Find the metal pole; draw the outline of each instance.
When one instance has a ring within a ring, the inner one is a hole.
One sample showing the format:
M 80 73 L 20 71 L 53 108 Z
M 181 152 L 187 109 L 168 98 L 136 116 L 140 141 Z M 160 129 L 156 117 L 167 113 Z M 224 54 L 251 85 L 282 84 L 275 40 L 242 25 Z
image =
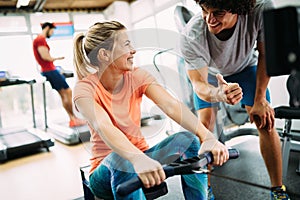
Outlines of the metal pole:
M 36 128 L 36 124 L 35 113 L 34 103 L 33 88 L 33 83 L 35 83 L 31 81 L 29 82 L 30 86 L 31 98 L 32 111 L 33 123 L 33 127 Z
M 46 105 L 46 101 L 45 86 L 45 82 L 42 83 L 43 89 L 43 102 L 44 112 L 44 116 L 45 130 L 48 128 L 47 119 L 47 114 Z

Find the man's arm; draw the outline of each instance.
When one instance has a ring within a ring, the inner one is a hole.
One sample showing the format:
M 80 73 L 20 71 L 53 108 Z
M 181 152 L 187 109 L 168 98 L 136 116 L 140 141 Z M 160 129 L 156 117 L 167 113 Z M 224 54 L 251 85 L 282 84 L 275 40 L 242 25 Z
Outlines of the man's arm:
M 264 47 L 264 43 L 262 42 L 257 42 L 257 47 L 259 54 L 258 58 L 258 62 L 256 76 L 256 87 L 254 103 L 253 107 L 250 113 L 250 118 L 251 122 L 255 121 L 255 122 L 259 128 L 263 128 L 267 126 L 266 128 L 270 131 L 274 126 L 275 117 L 274 115 L 274 111 L 270 106 L 267 100 L 266 99 L 266 92 L 267 88 L 270 78 L 267 74 L 266 71 L 265 52 Z
M 52 62 L 56 60 L 60 60 L 64 59 L 64 57 L 60 57 L 54 58 L 51 56 L 49 51 L 47 47 L 43 46 L 39 46 L 38 49 L 37 49 L 39 53 L 43 60 L 47 61 Z
M 216 87 L 208 83 L 207 79 L 208 75 L 208 67 L 203 67 L 203 68 L 192 70 L 188 70 L 188 74 L 189 78 L 190 79 L 193 86 L 193 88 L 195 92 L 199 97 L 205 101 L 214 103 L 215 102 L 225 102 L 233 105 L 237 103 L 241 100 L 242 96 L 242 91 L 238 84 L 236 83 L 227 83 L 223 78 L 221 75 L 217 75 L 218 83 L 218 87 Z
M 152 83 L 152 84 L 148 86 L 145 95 L 150 99 L 165 113 L 172 119 L 179 124 L 184 128 L 189 131 L 195 134 L 199 139 L 202 143 L 199 153 L 202 153 L 206 151 L 211 151 L 214 157 L 214 165 L 221 165 L 228 160 L 228 152 L 226 147 L 215 138 L 215 137 L 197 118 L 189 109 L 189 108 L 175 98 L 166 91 L 163 87 L 156 83 Z

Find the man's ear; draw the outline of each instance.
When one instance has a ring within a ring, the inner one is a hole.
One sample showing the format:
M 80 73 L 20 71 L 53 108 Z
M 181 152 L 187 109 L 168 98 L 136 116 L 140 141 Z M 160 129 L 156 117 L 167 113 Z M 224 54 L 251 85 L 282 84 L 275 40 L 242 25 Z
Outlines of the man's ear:
M 102 49 L 99 49 L 98 54 L 98 58 L 99 60 L 103 60 L 107 62 L 110 60 L 110 52 L 104 49 L 105 48 L 100 48 Z

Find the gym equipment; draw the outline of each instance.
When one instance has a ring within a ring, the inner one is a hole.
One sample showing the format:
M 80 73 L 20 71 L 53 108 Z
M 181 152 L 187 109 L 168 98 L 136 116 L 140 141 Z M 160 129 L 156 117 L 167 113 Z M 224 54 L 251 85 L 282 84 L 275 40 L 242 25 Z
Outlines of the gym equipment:
M 90 133 L 88 128 L 87 125 L 75 127 L 70 127 L 69 128 L 68 123 L 56 123 L 58 124 L 52 123 L 48 123 L 50 124 L 47 124 L 46 132 L 51 134 L 55 139 L 65 144 L 71 145 L 74 144 L 78 144 L 79 142 L 88 141 L 90 137 Z
M 49 152 L 49 147 L 54 146 L 54 142 L 52 138 L 51 138 L 43 131 L 37 128 L 36 125 L 35 112 L 34 105 L 33 84 L 37 81 L 33 80 L 24 80 L 14 77 L 13 78 L 7 77 L 7 73 L 1 73 L 6 74 L 0 82 L 0 87 L 23 84 L 30 84 L 31 100 L 32 111 L 33 123 L 33 128 L 25 129 L 24 128 L 20 129 L 5 129 L 1 127 L 0 132 L 0 162 L 3 162 L 7 160 L 32 153 L 37 151 L 42 148 L 46 148 Z
M 258 132 L 254 124 L 250 126 L 246 126 L 250 123 L 249 117 L 245 108 L 239 103 L 234 105 L 230 105 L 223 102 L 222 103 L 221 101 L 219 110 L 217 111 L 216 128 L 216 132 L 218 136 L 220 141 L 225 142 L 235 137 L 239 136 L 250 135 L 254 135 L 258 136 Z
M 3 130 L 0 131 L 0 162 L 4 162 L 4 161 L 8 160 L 32 153 L 38 152 L 41 148 L 45 148 L 49 153 L 49 147 L 54 146 L 54 141 L 43 131 L 39 129 L 33 128 L 29 129 Z
M 207 170 L 203 168 L 213 162 L 213 156 L 211 152 L 206 152 L 206 153 L 190 158 L 181 161 L 179 160 L 163 166 L 165 173 L 167 178 L 171 177 L 175 175 L 180 175 L 198 173 L 206 173 Z M 143 188 L 143 185 L 140 179 L 137 176 L 117 186 L 117 190 L 116 190 L 119 195 L 124 196 L 129 194 L 142 187 L 145 192 L 147 199 L 154 199 L 166 194 L 168 192 L 166 187 L 166 183 L 164 182 L 160 185 L 149 189 Z M 239 157 L 239 153 L 237 149 L 228 149 L 229 153 L 229 158 L 234 159 Z
M 80 166 L 80 171 L 82 182 L 83 189 L 84 193 L 84 200 L 96 200 L 96 198 L 91 191 L 89 187 L 89 173 L 91 166 L 89 165 L 81 167 Z
M 43 82 L 43 90 L 44 110 L 45 128 L 46 132 L 50 134 L 57 140 L 65 144 L 72 145 L 72 144 L 76 144 L 82 141 L 88 141 L 90 137 L 90 134 L 89 129 L 87 125 L 75 127 L 69 127 L 68 122 L 54 123 L 48 123 L 47 116 L 46 101 L 45 86 L 45 82 Z M 66 78 L 70 78 L 75 76 L 74 75 L 72 71 L 66 70 L 59 66 L 57 66 L 58 71 L 62 73 Z
M 272 9 L 264 12 L 263 16 L 264 20 L 264 28 L 265 26 L 264 34 L 268 37 L 265 37 L 265 41 L 266 67 L 268 75 L 272 76 L 289 75 L 293 70 L 300 71 L 300 24 L 300 7 L 294 7 L 291 6 L 278 9 Z
M 284 127 L 283 127 L 282 131 L 279 131 L 282 141 L 282 159 L 283 177 L 286 178 L 287 173 L 288 169 L 289 155 L 291 150 L 300 151 L 300 131 L 293 131 L 291 130 L 292 122 L 293 119 L 300 119 L 300 109 L 293 100 L 296 100 L 299 104 L 300 100 L 300 89 L 299 91 L 300 83 L 299 85 L 300 79 L 300 71 L 299 71 L 295 74 L 293 74 L 288 77 L 287 83 L 287 87 L 289 92 L 290 100 L 290 106 L 283 106 L 275 107 L 274 109 L 276 118 L 284 119 L 285 121 Z M 299 161 L 298 169 L 295 169 L 299 176 L 300 174 L 300 158 Z
M 288 168 L 289 156 L 291 150 L 300 151 L 300 130 L 295 131 L 291 130 L 292 122 L 293 119 L 300 119 L 300 40 L 300 7 L 294 7 L 290 6 L 277 9 L 268 10 L 264 12 L 264 27 L 265 25 L 264 34 L 268 37 L 265 37 L 266 61 L 267 72 L 269 76 L 289 75 L 286 84 L 290 98 L 289 102 L 289 106 L 279 106 L 274 109 L 276 118 L 284 119 L 285 123 L 283 129 L 279 132 L 282 142 L 282 155 L 283 177 L 286 178 Z M 299 161 L 299 165 L 296 171 L 300 176 L 300 158 Z
M 210 151 L 200 155 L 192 158 L 186 159 L 182 161 L 176 161 L 164 166 L 164 168 L 167 178 L 176 175 L 185 174 L 189 174 L 201 172 L 202 169 L 204 174 L 206 169 L 203 169 L 206 165 L 213 162 L 213 157 Z M 83 188 L 84 192 L 84 200 L 94 200 L 96 199 L 92 193 L 89 187 L 89 182 L 88 178 L 90 167 L 89 165 L 80 167 L 80 171 L 81 175 Z M 142 187 L 140 180 L 136 176 L 136 178 L 130 180 L 119 185 L 117 189 L 117 193 L 125 195 Z M 149 189 L 143 189 L 146 197 L 148 200 L 157 198 L 166 194 L 168 191 L 166 182 L 163 182 L 161 185 L 153 187 Z M 240 152 L 236 149 L 229 149 L 230 159 L 238 158 Z
M 183 101 L 189 108 L 193 113 L 197 113 L 194 107 L 193 94 L 193 90 L 192 86 L 185 69 L 185 63 L 184 58 L 178 56 L 177 61 L 177 68 L 180 75 L 180 80 L 182 92 L 187 95 L 185 95 Z M 174 13 L 174 17 L 175 23 L 179 32 L 180 33 L 188 22 L 194 15 L 194 13 L 189 10 L 185 7 L 184 6 L 176 5 Z

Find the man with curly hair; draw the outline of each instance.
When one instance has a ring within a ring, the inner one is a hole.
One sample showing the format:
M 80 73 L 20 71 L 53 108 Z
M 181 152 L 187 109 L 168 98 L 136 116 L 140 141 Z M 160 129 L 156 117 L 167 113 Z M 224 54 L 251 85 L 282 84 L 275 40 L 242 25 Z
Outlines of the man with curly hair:
M 260 149 L 268 171 L 272 187 L 271 192 L 271 199 L 289 199 L 285 187 L 282 183 L 282 164 L 280 144 L 280 140 L 274 125 L 275 122 L 274 111 L 270 105 L 270 96 L 267 88 L 270 77 L 266 73 L 264 46 L 263 15 L 263 10 L 274 8 L 272 0 L 194 0 L 200 5 L 202 12 L 194 16 L 188 23 L 182 33 L 180 44 L 181 50 L 187 64 L 188 75 L 194 89 L 194 105 L 200 120 L 206 127 L 212 131 L 214 130 L 218 102 L 223 102 L 234 105 L 240 102 L 244 105 L 250 118 L 250 121 L 255 123 L 259 133 Z M 214 199 L 213 194 L 210 199 Z

